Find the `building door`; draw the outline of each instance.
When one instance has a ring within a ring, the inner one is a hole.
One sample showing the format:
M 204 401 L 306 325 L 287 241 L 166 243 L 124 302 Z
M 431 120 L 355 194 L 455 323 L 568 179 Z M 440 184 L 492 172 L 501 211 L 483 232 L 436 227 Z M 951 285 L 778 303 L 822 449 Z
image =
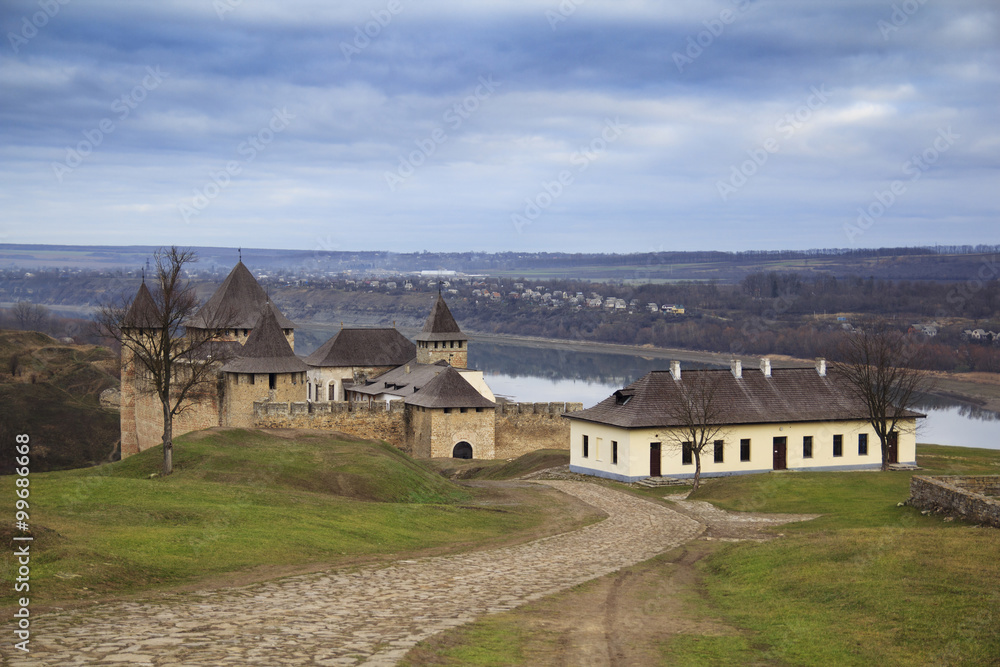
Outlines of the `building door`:
M 892 430 L 887 437 L 887 463 L 894 464 L 898 463 L 898 432 Z
M 473 459 L 473 449 L 470 443 L 465 441 L 461 441 L 454 446 L 453 453 L 453 458 L 464 459 Z
M 658 477 L 661 476 L 661 443 L 657 442 L 650 443 L 650 476 Z
M 773 437 L 773 470 L 785 470 L 787 467 L 787 441 L 786 437 Z

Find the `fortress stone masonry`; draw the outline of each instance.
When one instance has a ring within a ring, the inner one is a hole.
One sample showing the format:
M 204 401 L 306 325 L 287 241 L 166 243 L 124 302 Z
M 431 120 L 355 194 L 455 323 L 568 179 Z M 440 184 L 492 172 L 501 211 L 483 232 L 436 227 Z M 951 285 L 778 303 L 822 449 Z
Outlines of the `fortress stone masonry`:
M 260 401 L 253 404 L 253 426 L 257 428 L 300 428 L 339 431 L 363 438 L 383 440 L 414 456 L 427 456 L 425 452 L 413 451 L 414 440 L 407 440 L 407 431 L 418 427 L 412 414 L 407 412 L 402 401 L 364 403 L 360 402 L 329 402 L 325 403 Z M 512 459 L 540 448 L 557 449 L 568 449 L 570 423 L 561 415 L 582 410 L 582 403 L 499 403 L 486 423 L 494 442 L 493 456 L 480 458 Z
M 217 364 L 215 380 L 202 386 L 189 407 L 173 419 L 173 436 L 211 427 L 323 429 L 342 432 L 358 438 L 384 440 L 416 457 L 513 458 L 542 448 L 569 449 L 570 424 L 560 416 L 583 409 L 579 403 L 498 403 L 480 371 L 468 368 L 468 338 L 461 330 L 440 293 L 421 332 L 410 342 L 394 328 L 343 329 L 306 358 L 294 353 L 294 324 L 279 311 L 241 261 L 202 308 L 186 324 L 186 336 L 208 341 L 227 354 Z M 125 351 L 122 358 L 121 413 L 122 453 L 123 458 L 160 444 L 163 428 L 162 407 Z M 136 336 L 156 336 L 157 305 L 143 283 L 123 321 L 122 329 Z M 210 323 L 227 321 L 223 330 Z M 174 372 L 185 373 L 183 363 Z
M 913 476 L 911 480 L 911 495 L 907 503 L 923 510 L 941 511 L 951 514 L 956 514 L 967 520 L 1000 528 L 1000 476 Z

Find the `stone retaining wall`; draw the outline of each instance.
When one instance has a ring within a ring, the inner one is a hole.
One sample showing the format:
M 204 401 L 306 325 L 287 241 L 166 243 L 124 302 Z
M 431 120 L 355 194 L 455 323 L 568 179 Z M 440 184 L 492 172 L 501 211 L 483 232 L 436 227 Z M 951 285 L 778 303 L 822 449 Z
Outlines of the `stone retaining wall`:
M 1000 476 L 913 476 L 911 480 L 911 495 L 908 504 L 923 509 L 952 512 L 972 521 L 1000 528 L 1000 501 L 987 496 L 1000 496 Z

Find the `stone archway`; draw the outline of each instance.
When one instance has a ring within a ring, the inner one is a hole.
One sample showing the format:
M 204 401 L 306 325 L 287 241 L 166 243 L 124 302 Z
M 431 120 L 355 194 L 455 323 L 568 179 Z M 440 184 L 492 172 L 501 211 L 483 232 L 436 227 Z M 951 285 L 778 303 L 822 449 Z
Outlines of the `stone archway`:
M 454 446 L 452 456 L 453 458 L 464 459 L 473 459 L 473 449 L 471 444 L 466 441 L 461 441 Z

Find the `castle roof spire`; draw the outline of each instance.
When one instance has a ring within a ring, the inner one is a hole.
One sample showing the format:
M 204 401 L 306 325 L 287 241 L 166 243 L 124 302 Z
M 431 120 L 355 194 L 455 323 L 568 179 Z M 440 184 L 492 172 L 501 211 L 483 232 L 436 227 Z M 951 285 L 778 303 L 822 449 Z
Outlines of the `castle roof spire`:
M 299 372 L 307 370 L 306 364 L 296 356 L 284 335 L 275 315 L 276 309 L 268 301 L 259 312 L 259 320 L 248 337 L 246 343 L 238 353 L 239 357 L 228 362 L 222 367 L 223 372 L 246 373 L 270 373 Z
M 240 262 L 233 269 L 217 290 L 194 316 L 185 324 L 190 327 L 208 329 L 223 327 L 252 329 L 260 318 L 261 310 L 265 305 L 273 310 L 279 327 L 283 329 L 292 329 L 296 326 L 276 308 L 270 301 L 267 294 L 244 264 Z
M 160 328 L 162 324 L 157 305 L 144 281 L 140 285 L 135 297 L 132 302 L 122 321 L 122 328 Z
M 440 293 L 422 330 L 415 338 L 419 341 L 449 341 L 468 340 L 467 336 L 461 332 L 444 299 Z

